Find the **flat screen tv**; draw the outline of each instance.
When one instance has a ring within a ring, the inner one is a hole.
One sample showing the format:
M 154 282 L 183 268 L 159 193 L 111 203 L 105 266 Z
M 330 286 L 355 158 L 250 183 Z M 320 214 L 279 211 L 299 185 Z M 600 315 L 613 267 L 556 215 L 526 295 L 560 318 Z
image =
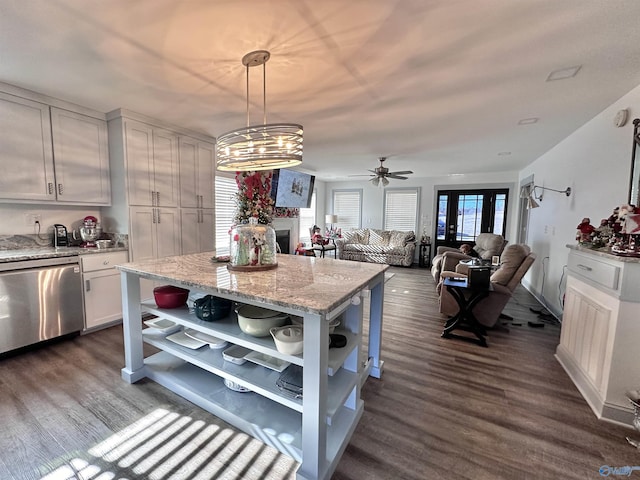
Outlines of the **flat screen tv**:
M 274 198 L 276 207 L 292 208 L 309 208 L 311 205 L 311 201 L 315 180 L 315 176 L 304 173 L 286 169 L 274 170 L 272 181 L 272 185 L 271 196 Z

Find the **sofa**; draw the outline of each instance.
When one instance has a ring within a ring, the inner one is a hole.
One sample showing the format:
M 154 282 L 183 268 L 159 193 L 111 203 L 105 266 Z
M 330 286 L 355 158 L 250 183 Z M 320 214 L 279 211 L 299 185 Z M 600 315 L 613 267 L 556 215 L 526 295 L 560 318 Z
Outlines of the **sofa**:
M 457 248 L 439 246 L 433 259 L 431 272 L 437 286 L 440 280 L 440 275 L 442 271 L 455 271 L 455 267 L 460 261 L 475 258 L 464 254 Z M 486 260 L 491 260 L 493 256 L 498 256 L 502 253 L 507 242 L 502 235 L 490 233 L 481 233 L 476 237 L 476 241 L 473 249 L 476 257 Z
M 336 239 L 337 255 L 338 259 L 403 266 L 412 266 L 416 247 L 415 233 L 411 231 L 381 230 L 374 229 L 358 229 L 345 232 L 341 238 Z

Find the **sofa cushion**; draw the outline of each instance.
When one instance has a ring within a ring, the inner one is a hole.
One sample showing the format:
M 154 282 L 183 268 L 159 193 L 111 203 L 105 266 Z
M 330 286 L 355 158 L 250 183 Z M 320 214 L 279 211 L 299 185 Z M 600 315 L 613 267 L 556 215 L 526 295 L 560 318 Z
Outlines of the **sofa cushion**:
M 345 243 L 365 244 L 369 244 L 369 229 L 355 229 L 348 231 L 344 232 L 342 237 Z
M 413 231 L 398 231 L 394 230 L 390 231 L 390 235 L 388 245 L 391 247 L 404 247 L 407 243 L 415 240 L 415 235 Z
M 500 266 L 496 272 L 491 277 L 491 282 L 503 285 L 507 285 L 524 260 L 530 252 L 530 248 L 528 246 L 521 244 L 515 244 L 507 247 L 502 254 L 501 259 Z
M 389 240 L 391 233 L 390 231 L 386 231 L 375 229 L 369 229 L 369 245 L 384 246 L 389 245 Z

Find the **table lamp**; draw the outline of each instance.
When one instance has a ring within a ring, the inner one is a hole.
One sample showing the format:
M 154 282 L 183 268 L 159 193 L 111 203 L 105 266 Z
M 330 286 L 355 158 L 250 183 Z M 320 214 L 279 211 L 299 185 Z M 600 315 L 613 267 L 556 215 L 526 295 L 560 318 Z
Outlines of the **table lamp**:
M 325 223 L 330 225 L 330 230 L 333 231 L 333 224 L 337 223 L 338 219 L 338 216 L 334 214 L 328 214 L 326 215 L 325 216 Z

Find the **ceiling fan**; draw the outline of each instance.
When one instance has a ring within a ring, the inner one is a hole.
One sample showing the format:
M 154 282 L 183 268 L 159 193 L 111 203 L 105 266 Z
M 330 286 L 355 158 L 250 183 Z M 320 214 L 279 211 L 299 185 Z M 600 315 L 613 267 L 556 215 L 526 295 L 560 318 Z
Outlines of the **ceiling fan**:
M 368 170 L 374 175 L 368 175 L 374 178 L 369 179 L 373 185 L 378 186 L 381 181 L 383 186 L 387 186 L 389 182 L 388 178 L 395 179 L 405 180 L 409 178 L 402 175 L 414 173 L 411 171 L 403 171 L 389 172 L 389 169 L 383 166 L 383 164 L 387 157 L 379 157 L 380 165 L 373 170 Z M 366 176 L 364 175 L 350 175 L 353 176 Z

